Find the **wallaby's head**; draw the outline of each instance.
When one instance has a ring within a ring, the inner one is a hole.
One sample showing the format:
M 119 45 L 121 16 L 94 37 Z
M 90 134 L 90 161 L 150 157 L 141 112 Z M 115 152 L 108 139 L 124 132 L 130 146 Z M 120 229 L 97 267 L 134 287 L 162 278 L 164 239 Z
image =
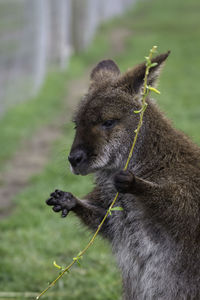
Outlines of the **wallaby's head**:
M 79 174 L 84 175 L 104 169 L 115 169 L 122 168 L 135 133 L 133 132 L 137 127 L 139 116 L 133 112 L 141 108 L 141 93 L 145 72 L 145 63 L 141 64 L 121 75 L 118 66 L 111 60 L 103 60 L 91 71 L 91 82 L 88 92 L 81 101 L 80 105 L 74 119 L 76 131 L 74 141 L 70 152 L 69 159 L 72 170 L 75 174 Z M 154 86 L 162 65 L 170 52 L 155 57 L 152 61 L 158 64 L 151 68 L 148 77 L 148 84 Z

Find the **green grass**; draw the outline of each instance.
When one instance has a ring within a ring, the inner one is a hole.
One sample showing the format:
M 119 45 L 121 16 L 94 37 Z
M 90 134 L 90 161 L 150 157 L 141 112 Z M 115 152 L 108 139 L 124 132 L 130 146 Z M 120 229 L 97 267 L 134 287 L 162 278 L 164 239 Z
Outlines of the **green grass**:
M 68 152 L 73 138 L 73 131 L 71 126 L 67 126 L 64 130 L 64 135 L 62 140 L 55 143 L 50 161 L 42 173 L 34 177 L 27 188 L 15 198 L 16 207 L 12 215 L 1 222 L 1 237 L 0 254 L 2 259 L 0 267 L 0 291 L 41 291 L 58 273 L 53 264 L 54 259 L 59 264 L 65 266 L 81 249 L 88 241 L 90 234 L 80 225 L 79 220 L 71 215 L 66 219 L 62 219 L 48 208 L 44 202 L 50 192 L 57 188 L 66 190 L 81 196 L 91 189 L 91 178 L 73 176 L 69 171 L 66 161 L 66 152 Z M 198 0 L 171 0 L 165 1 L 156 0 L 141 2 L 124 17 L 110 23 L 102 28 L 99 39 L 97 38 L 88 52 L 73 58 L 72 63 L 74 67 L 69 76 L 76 76 L 81 74 L 86 66 L 100 58 L 107 48 L 106 36 L 115 26 L 128 28 L 132 33 L 126 42 L 126 50 L 115 59 L 123 71 L 144 59 L 143 58 L 154 44 L 159 45 L 159 52 L 171 49 L 172 52 L 163 71 L 159 88 L 162 94 L 156 99 L 161 107 L 174 122 L 176 126 L 187 132 L 200 145 L 199 126 L 200 115 L 199 92 L 199 78 L 200 62 L 199 58 L 200 40 L 200 20 L 197 12 L 200 10 L 200 4 Z M 121 290 L 120 275 L 117 269 L 109 247 L 106 242 L 99 238 L 93 247 L 83 259 L 81 269 L 77 266 L 57 285 L 49 292 L 65 292 L 65 297 L 56 296 L 51 298 L 47 293 L 47 299 L 91 300 L 110 299 L 120 299 Z M 42 126 L 44 122 L 49 122 L 50 116 L 54 116 L 54 107 L 58 114 L 60 109 L 52 99 L 50 113 L 43 111 L 48 101 L 45 96 L 41 98 L 39 110 L 36 104 L 32 104 L 33 115 L 28 110 L 29 102 L 23 112 L 22 107 L 12 111 L 2 122 L 7 126 L 10 121 L 16 129 L 16 133 L 8 134 L 7 141 L 14 138 L 13 145 L 15 149 L 23 135 L 27 136 L 34 126 Z M 52 91 L 58 97 L 60 90 L 64 91 L 64 83 L 67 77 L 63 77 L 62 84 L 58 87 L 51 83 Z M 26 121 L 20 120 L 22 116 L 26 119 L 26 114 L 30 114 Z M 23 125 L 31 127 L 24 129 Z M 0 139 L 3 133 L 0 129 Z M 0 152 L 0 156 L 5 155 Z M 10 124 L 10 132 L 12 128 Z
M 52 72 L 48 77 L 40 92 L 38 96 L 25 102 L 18 105 L 9 110 L 5 115 L 0 121 L 0 139 L 1 143 L 0 152 L 0 169 L 7 159 L 15 152 L 19 145 L 21 140 L 28 137 L 38 128 L 43 126 L 48 123 L 57 116 L 61 109 L 64 94 L 65 90 L 66 78 L 66 73 L 56 73 Z

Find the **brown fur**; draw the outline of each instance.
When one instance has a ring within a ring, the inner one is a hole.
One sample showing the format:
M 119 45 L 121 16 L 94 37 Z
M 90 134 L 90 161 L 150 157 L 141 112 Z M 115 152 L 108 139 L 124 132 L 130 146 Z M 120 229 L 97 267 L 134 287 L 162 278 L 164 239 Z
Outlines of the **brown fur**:
M 105 214 L 114 197 L 117 189 L 120 193 L 117 205 L 123 207 L 123 211 L 115 211 L 106 221 L 101 231 L 102 235 L 110 240 L 123 276 L 124 299 L 129 300 L 160 299 L 164 300 L 195 299 L 200 299 L 200 153 L 200 149 L 192 141 L 179 131 L 173 128 L 171 124 L 159 110 L 151 99 L 147 100 L 148 106 L 145 112 L 143 123 L 129 167 L 129 171 L 122 171 L 128 156 L 138 122 L 139 116 L 133 112 L 141 107 L 141 92 L 145 70 L 145 63 L 141 64 L 121 75 L 118 68 L 114 62 L 107 60 L 99 63 L 93 70 L 91 76 L 91 82 L 88 93 L 81 102 L 74 119 L 76 126 L 76 134 L 69 158 L 74 173 L 84 175 L 95 172 L 96 180 L 96 185 L 93 191 L 82 200 L 76 198 L 69 193 L 58 191 L 54 192 L 46 203 L 53 206 L 54 211 L 61 211 L 64 217 L 70 210 L 74 211 L 90 229 L 95 230 Z M 169 53 L 158 55 L 153 61 L 159 63 L 150 72 L 148 79 L 148 85 L 154 85 L 163 64 Z

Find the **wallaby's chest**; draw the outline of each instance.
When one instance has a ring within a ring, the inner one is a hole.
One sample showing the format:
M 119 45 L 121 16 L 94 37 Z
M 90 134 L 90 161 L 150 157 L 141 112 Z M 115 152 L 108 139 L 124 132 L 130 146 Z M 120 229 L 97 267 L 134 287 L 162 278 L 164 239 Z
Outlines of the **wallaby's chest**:
M 146 229 L 146 226 L 144 216 L 141 210 L 135 204 L 135 209 L 129 213 L 118 211 L 113 212 L 110 217 L 109 224 L 110 228 L 113 252 L 115 253 L 119 267 L 122 271 L 123 283 L 125 294 L 125 299 L 136 299 L 140 300 L 147 299 L 165 299 L 162 295 L 167 286 L 170 286 L 172 281 L 171 272 L 172 263 L 170 260 L 170 245 L 167 244 L 167 240 L 160 238 L 164 241 L 162 246 L 156 239 L 152 239 L 154 233 L 150 234 Z M 126 201 L 133 201 L 130 196 L 126 196 Z

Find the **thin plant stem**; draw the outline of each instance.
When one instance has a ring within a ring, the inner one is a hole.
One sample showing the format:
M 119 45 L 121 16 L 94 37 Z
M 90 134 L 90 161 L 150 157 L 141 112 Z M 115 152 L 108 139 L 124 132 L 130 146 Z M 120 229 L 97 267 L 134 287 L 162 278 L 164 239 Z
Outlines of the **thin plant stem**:
M 130 150 L 125 166 L 123 170 L 126 171 L 128 167 L 133 154 L 134 148 L 137 141 L 138 135 L 140 130 L 142 126 L 144 113 L 147 107 L 146 99 L 148 95 L 150 90 L 147 83 L 149 71 L 152 66 L 151 60 L 154 53 L 156 52 L 157 46 L 153 46 L 153 47 L 150 51 L 149 56 L 145 58 L 146 60 L 146 66 L 144 80 L 142 95 L 142 107 L 140 111 L 139 111 L 140 116 L 137 128 L 135 131 L 135 134 L 131 149 Z M 75 263 L 79 261 L 89 248 L 91 247 L 109 214 L 111 214 L 111 211 L 118 198 L 119 194 L 118 192 L 117 192 L 110 206 L 101 222 L 96 231 L 92 237 L 89 242 L 82 251 L 80 251 L 78 255 L 74 257 L 72 262 L 65 268 L 64 268 L 56 279 L 50 283 L 48 287 L 41 292 L 36 298 L 36 300 L 37 300 L 47 292 L 51 287 L 55 285 L 58 280 L 67 272 L 68 272 Z

